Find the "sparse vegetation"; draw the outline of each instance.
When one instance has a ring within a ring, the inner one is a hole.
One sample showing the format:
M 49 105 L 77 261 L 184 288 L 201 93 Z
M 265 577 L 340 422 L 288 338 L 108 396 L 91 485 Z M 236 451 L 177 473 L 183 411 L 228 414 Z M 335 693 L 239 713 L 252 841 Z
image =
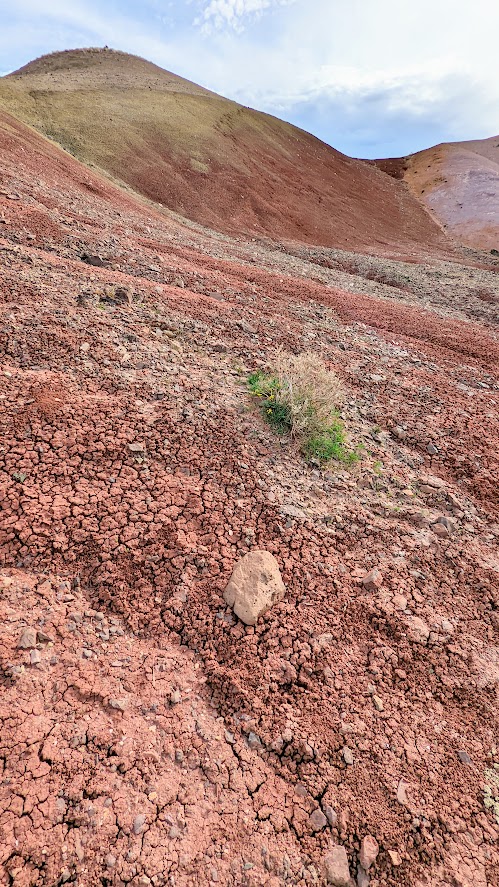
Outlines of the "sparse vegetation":
M 342 397 L 342 387 L 338 378 L 328 370 L 318 355 L 312 352 L 304 352 L 298 355 L 287 355 L 280 351 L 276 356 L 274 372 L 266 373 L 260 370 L 249 375 L 248 384 L 250 392 L 259 399 L 263 416 L 278 434 L 288 434 L 299 442 L 301 450 L 307 461 L 322 464 L 335 460 L 347 464 L 352 464 L 359 459 L 357 451 L 348 449 L 344 427 L 338 415 L 337 410 Z

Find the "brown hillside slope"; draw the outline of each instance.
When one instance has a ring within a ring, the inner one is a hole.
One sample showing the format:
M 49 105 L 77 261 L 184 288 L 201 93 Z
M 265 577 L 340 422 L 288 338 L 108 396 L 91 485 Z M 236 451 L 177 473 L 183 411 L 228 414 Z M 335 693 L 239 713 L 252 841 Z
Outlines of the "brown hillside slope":
M 499 135 L 488 139 L 442 144 L 403 158 L 393 158 L 375 161 L 376 166 L 396 179 L 403 179 L 413 194 L 456 239 L 468 246 L 484 249 L 499 249 Z
M 261 235 L 324 245 L 397 254 L 450 249 L 441 230 L 404 188 L 362 163 L 346 157 L 305 132 L 279 120 L 224 99 L 136 57 L 107 49 L 70 51 L 41 58 L 0 80 L 0 105 L 63 146 L 81 160 L 97 166 L 144 195 L 197 222 L 225 232 Z

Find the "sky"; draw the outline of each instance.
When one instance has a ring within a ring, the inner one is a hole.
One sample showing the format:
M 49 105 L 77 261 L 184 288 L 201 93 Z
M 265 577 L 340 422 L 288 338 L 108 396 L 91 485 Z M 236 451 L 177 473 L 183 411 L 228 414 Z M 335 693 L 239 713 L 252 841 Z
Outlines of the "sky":
M 12 71 L 36 57 L 52 51 L 87 46 L 108 46 L 138 55 L 243 104 L 271 113 L 304 128 L 350 156 L 370 158 L 404 155 L 444 141 L 483 138 L 499 134 L 499 74 L 497 66 L 497 44 L 499 32 L 499 0 L 241 0 L 15 0 L 0 0 L 0 74 Z

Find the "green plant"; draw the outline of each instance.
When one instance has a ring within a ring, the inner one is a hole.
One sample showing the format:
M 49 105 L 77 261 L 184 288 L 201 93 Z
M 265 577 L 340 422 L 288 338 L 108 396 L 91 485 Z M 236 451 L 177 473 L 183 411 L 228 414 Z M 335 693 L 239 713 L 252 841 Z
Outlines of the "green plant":
M 303 442 L 302 450 L 308 461 L 316 461 L 320 463 L 326 463 L 332 460 L 343 462 L 345 464 L 353 464 L 358 461 L 359 455 L 357 451 L 347 449 L 344 429 L 340 419 L 333 422 L 330 426 L 321 432 L 317 432 Z
M 268 373 L 258 370 L 249 376 L 247 382 L 250 392 L 259 399 L 263 416 L 278 434 L 288 434 L 299 441 L 301 450 L 307 461 L 322 464 L 334 459 L 350 465 L 359 459 L 358 453 L 347 448 L 343 425 L 337 414 L 337 407 L 342 395 L 341 384 L 335 375 L 328 371 L 318 355 L 307 351 L 299 355 L 286 355 L 280 351 L 276 356 L 275 371 Z

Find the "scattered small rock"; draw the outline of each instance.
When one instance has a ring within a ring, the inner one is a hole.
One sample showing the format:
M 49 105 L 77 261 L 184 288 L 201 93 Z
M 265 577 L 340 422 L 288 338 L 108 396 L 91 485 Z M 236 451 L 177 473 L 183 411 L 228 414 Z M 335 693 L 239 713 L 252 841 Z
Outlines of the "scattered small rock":
M 372 698 L 373 699 L 373 703 L 376 709 L 376 710 L 380 712 L 384 710 L 384 704 L 382 699 L 378 695 L 374 694 Z
M 30 652 L 30 664 L 32 665 L 36 665 L 40 663 L 42 658 L 40 653 L 39 651 L 35 649 L 31 649 Z
M 370 881 L 369 875 L 367 873 L 362 867 L 359 867 L 357 874 L 357 887 L 369 887 Z
M 395 609 L 403 611 L 406 610 L 408 602 L 406 597 L 401 594 L 395 594 L 392 599 L 392 602 Z
M 331 828 L 337 827 L 336 826 L 338 819 L 337 814 L 333 807 L 327 804 L 324 809 L 325 816 Z
M 430 629 L 422 619 L 416 616 L 411 616 L 407 618 L 408 635 L 410 639 L 417 643 L 426 645 L 430 634 Z
M 397 851 L 393 850 L 387 850 L 388 854 L 390 858 L 392 865 L 396 867 L 401 865 L 402 860 L 400 855 Z

